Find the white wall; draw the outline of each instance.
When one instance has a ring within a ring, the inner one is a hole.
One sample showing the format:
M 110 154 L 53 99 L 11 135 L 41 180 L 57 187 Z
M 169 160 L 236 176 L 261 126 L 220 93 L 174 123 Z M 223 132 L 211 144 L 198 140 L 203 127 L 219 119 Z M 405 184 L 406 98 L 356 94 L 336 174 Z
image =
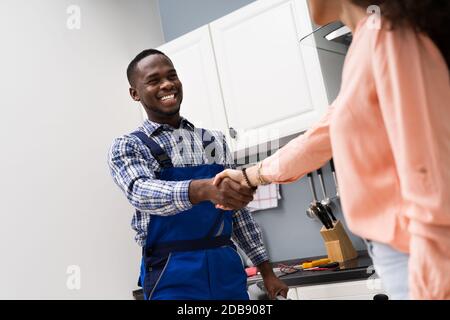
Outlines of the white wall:
M 0 5 L 0 171 L 0 299 L 79 299 L 128 299 L 136 287 L 140 251 L 133 239 L 134 235 L 130 227 L 132 209 L 111 179 L 107 165 L 107 152 L 113 138 L 134 129 L 141 121 L 141 114 L 138 106 L 129 99 L 125 70 L 128 63 L 140 50 L 162 44 L 163 40 L 157 0 L 1 0 Z M 81 8 L 81 30 L 69 30 L 66 25 L 67 17 L 66 9 L 73 3 Z M 69 290 L 66 285 L 69 276 L 66 272 L 69 265 L 78 265 L 81 269 L 81 290 Z

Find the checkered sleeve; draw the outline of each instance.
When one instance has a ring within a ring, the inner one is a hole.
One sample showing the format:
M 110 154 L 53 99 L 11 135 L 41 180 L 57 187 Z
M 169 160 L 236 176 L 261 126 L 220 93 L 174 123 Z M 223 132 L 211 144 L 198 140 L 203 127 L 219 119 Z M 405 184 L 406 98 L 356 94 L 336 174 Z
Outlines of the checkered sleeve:
M 269 259 L 268 255 L 265 248 L 262 237 L 262 233 L 260 228 L 247 208 L 243 208 L 243 209 L 236 211 L 233 217 L 233 233 L 232 238 L 246 254 L 252 262 L 256 266 Z M 217 159 L 227 168 L 235 169 L 236 167 L 233 161 L 233 158 L 226 142 L 223 133 L 220 139 L 215 139 L 222 142 L 220 147 L 221 151 L 221 158 Z
M 256 266 L 269 259 L 263 242 L 261 229 L 253 218 L 250 212 L 245 207 L 235 213 L 233 217 L 233 239 L 242 249 L 255 266 Z
M 155 215 L 173 215 L 191 208 L 192 204 L 189 199 L 189 185 L 192 180 L 182 181 L 165 181 L 156 179 L 155 175 L 148 162 L 143 156 L 138 144 L 130 137 L 125 136 L 117 139 L 113 142 L 109 153 L 108 162 L 111 174 L 115 182 L 125 194 L 131 205 L 141 212 L 148 212 Z

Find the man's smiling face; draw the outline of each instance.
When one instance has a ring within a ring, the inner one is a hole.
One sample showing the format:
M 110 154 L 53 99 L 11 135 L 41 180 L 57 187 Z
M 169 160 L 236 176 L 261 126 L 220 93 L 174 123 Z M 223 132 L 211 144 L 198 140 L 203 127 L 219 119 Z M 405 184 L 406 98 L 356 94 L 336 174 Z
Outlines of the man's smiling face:
M 135 68 L 132 79 L 132 86 L 130 89 L 130 94 L 134 100 L 141 102 L 145 109 L 148 115 L 150 120 L 155 121 L 160 123 L 179 115 L 180 106 L 183 98 L 182 84 L 171 61 L 166 56 L 159 54 L 153 54 L 144 58 L 138 62 Z

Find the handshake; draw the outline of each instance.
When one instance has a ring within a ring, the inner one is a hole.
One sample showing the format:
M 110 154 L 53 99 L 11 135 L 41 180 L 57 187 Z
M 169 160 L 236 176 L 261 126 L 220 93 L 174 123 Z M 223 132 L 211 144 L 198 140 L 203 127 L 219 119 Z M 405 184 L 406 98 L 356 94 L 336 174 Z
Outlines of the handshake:
M 244 208 L 247 204 L 253 200 L 255 189 L 250 187 L 246 181 L 243 172 L 239 170 L 226 169 L 211 179 L 206 179 L 194 180 L 190 183 L 189 190 L 189 198 L 192 204 L 197 204 L 203 201 L 210 201 L 215 204 L 216 208 L 226 210 L 238 210 Z

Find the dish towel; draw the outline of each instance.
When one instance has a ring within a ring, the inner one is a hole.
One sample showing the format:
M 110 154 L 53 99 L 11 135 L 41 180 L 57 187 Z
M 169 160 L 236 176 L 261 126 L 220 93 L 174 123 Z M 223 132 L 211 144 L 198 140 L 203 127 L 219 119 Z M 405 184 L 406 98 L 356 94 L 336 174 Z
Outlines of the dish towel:
M 250 212 L 268 209 L 278 207 L 278 200 L 281 199 L 280 188 L 280 184 L 271 184 L 263 186 L 259 186 L 254 196 L 254 199 L 247 206 Z

